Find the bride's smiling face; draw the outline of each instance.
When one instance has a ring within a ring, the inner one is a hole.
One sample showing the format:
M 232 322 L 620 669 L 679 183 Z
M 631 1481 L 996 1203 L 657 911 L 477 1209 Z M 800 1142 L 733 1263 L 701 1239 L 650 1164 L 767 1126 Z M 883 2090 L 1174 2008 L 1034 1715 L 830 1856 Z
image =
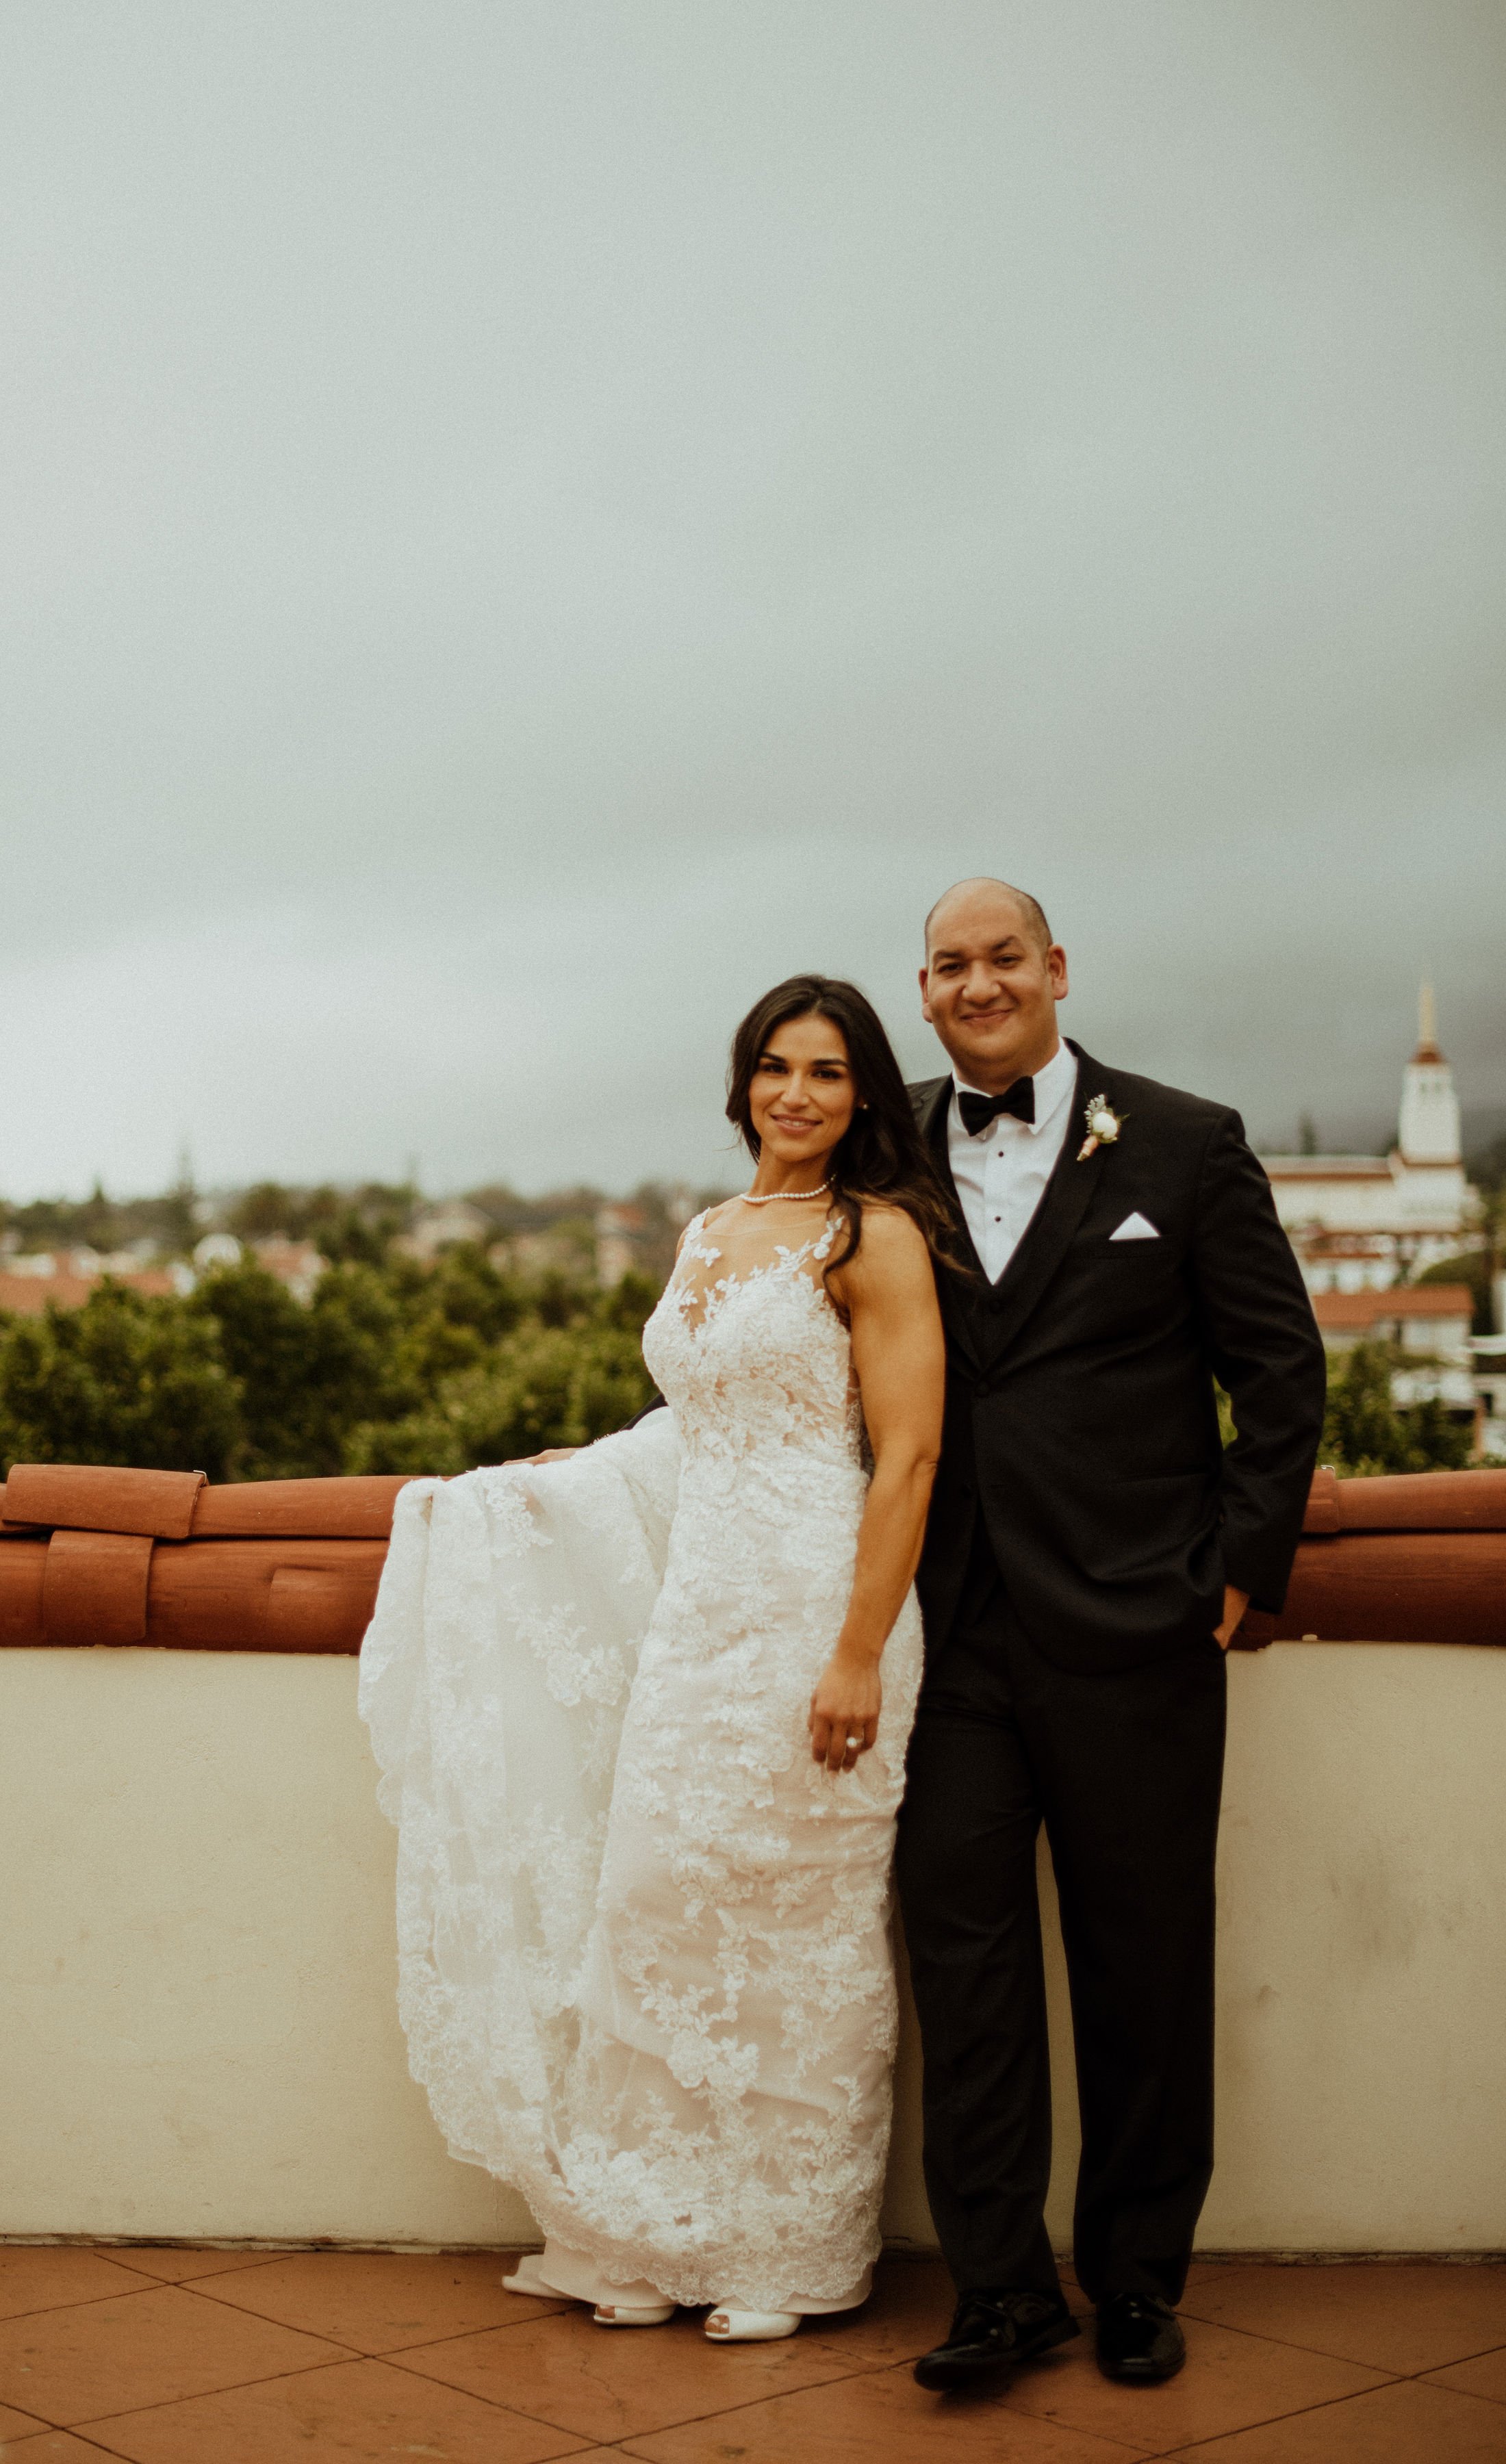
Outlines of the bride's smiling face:
M 771 1032 L 761 1052 L 747 1090 L 751 1125 L 766 1154 L 786 1166 L 830 1156 L 850 1126 L 856 1102 L 855 1086 L 845 1037 L 831 1020 L 812 1014 L 786 1021 Z

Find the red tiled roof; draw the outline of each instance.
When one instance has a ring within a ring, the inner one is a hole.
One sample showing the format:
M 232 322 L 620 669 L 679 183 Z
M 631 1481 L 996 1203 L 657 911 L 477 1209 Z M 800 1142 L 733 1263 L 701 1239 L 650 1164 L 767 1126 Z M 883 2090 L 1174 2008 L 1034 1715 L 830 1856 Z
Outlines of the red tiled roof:
M 1390 1235 L 1373 1231 L 1362 1232 L 1320 1230 L 1302 1232 L 1303 1254 L 1309 1261 L 1344 1258 L 1378 1259 L 1384 1260 L 1390 1256 Z
M 1259 1158 L 1271 1180 L 1390 1180 L 1393 1177 L 1385 1158 L 1345 1156 L 1272 1156 Z
M 1314 1313 L 1320 1330 L 1365 1330 L 1382 1323 L 1402 1320 L 1438 1321 L 1473 1317 L 1474 1302 L 1470 1287 L 1463 1285 L 1434 1285 L 1345 1292 L 1329 1290 L 1313 1295 Z
M 0 1272 L 0 1312 L 41 1315 L 50 1302 L 64 1309 L 81 1307 L 105 1278 L 60 1272 L 50 1276 L 21 1275 Z M 147 1297 L 165 1297 L 176 1289 L 171 1274 L 162 1269 L 143 1269 L 111 1278 L 128 1288 Z

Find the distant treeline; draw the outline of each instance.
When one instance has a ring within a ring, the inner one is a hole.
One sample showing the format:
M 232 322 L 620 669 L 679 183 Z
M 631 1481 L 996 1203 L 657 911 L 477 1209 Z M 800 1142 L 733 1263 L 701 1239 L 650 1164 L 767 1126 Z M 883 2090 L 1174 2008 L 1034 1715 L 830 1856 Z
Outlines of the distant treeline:
M 267 1180 L 210 1199 L 201 1197 L 187 1177 L 160 1196 L 114 1199 L 99 1184 L 84 1199 L 46 1199 L 18 1203 L 0 1199 L 0 1239 L 7 1249 L 28 1252 L 87 1249 L 108 1257 L 133 1248 L 140 1258 L 188 1258 L 206 1232 L 229 1232 L 248 1245 L 274 1237 L 313 1243 L 330 1263 L 383 1265 L 392 1243 L 436 1210 L 413 1183 L 289 1184 Z M 487 1221 L 481 1246 L 528 1246 L 528 1236 L 552 1235 L 553 1263 L 586 1272 L 594 1249 L 598 1209 L 610 1201 L 602 1191 L 583 1184 L 525 1198 L 501 1181 L 464 1192 L 464 1201 Z M 688 1205 L 698 1207 L 725 1194 L 718 1188 L 693 1195 L 651 1180 L 633 1190 L 624 1209 L 632 1221 L 635 1264 L 661 1280 L 670 1268 Z
M 631 1276 L 609 1292 L 557 1272 L 527 1279 L 498 1270 L 477 1248 L 454 1249 L 432 1267 L 394 1254 L 334 1263 L 304 1304 L 253 1262 L 205 1276 L 188 1298 L 143 1298 L 106 1280 L 82 1307 L 0 1321 L 0 1461 L 64 1461 L 202 1469 L 220 1481 L 374 1472 L 451 1473 L 558 1444 L 586 1442 L 625 1423 L 651 1397 L 638 1336 L 657 1293 L 653 1281 Z
M 273 1235 L 314 1242 L 330 1259 L 379 1262 L 391 1239 L 403 1230 L 424 1199 L 412 1183 L 288 1184 L 266 1180 L 210 1201 L 185 1179 L 160 1196 L 111 1198 L 99 1183 L 85 1199 L 41 1199 L 20 1203 L 0 1199 L 0 1234 L 10 1234 L 21 1248 L 34 1250 L 89 1247 L 105 1254 L 153 1240 L 167 1254 L 185 1254 L 208 1229 L 230 1231 L 247 1243 Z M 525 1199 L 499 1182 L 468 1194 L 496 1223 L 499 1235 L 548 1227 L 564 1217 L 590 1216 L 601 1201 L 600 1193 L 582 1187 Z
M 332 1265 L 305 1305 L 253 1262 L 207 1275 L 188 1298 L 143 1298 L 106 1280 L 82 1308 L 0 1321 L 0 1470 L 14 1461 L 67 1461 L 204 1470 L 219 1482 L 383 1471 L 449 1474 L 555 1445 L 584 1443 L 623 1425 L 651 1397 L 638 1337 L 657 1292 L 653 1280 L 631 1276 L 609 1292 L 557 1271 L 531 1279 L 498 1270 L 477 1248 L 454 1248 L 432 1267 L 397 1255 Z M 1396 1356 L 1385 1346 L 1362 1345 L 1333 1364 L 1321 1460 L 1347 1474 L 1458 1466 L 1469 1461 L 1470 1434 L 1434 1402 L 1397 1409 L 1389 1386 Z

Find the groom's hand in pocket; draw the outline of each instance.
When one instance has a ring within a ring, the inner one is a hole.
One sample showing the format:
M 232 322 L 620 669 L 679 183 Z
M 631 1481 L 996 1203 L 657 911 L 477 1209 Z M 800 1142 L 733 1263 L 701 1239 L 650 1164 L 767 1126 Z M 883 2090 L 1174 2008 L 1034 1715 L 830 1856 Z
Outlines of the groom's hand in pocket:
M 1251 1595 L 1233 1586 L 1226 1584 L 1224 1597 L 1224 1614 L 1221 1623 L 1215 1630 L 1215 1639 L 1223 1651 L 1228 1652 L 1249 1607 Z

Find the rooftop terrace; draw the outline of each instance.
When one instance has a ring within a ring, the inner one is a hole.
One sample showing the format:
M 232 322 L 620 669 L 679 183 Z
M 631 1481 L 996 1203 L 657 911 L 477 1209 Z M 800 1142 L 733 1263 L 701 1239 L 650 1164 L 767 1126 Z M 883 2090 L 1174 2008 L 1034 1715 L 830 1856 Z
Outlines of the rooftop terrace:
M 651 2333 L 609 2334 L 571 2306 L 504 2294 L 497 2254 L 444 2255 L 58 2246 L 0 2250 L 0 2457 L 21 2464 L 299 2464 L 412 2456 L 449 2464 L 535 2464 L 565 2456 L 627 2456 L 653 2464 L 1129 2464 L 1171 2456 L 1192 2464 L 1497 2464 L 1506 2448 L 1506 2267 L 1195 2265 L 1184 2307 L 1190 2364 L 1171 2385 L 1140 2390 L 1105 2383 L 1091 2361 L 1091 2336 L 1021 2372 L 1003 2393 L 940 2400 L 916 2388 L 908 2365 L 945 2328 L 950 2294 L 938 2260 L 890 2257 L 865 2311 L 769 2346 L 709 2348 L 693 2313 Z
M 1113 2463 L 1156 2456 L 1216 2464 L 1498 2464 L 1506 2452 L 1506 2164 L 1500 2047 L 1506 2040 L 1506 1471 L 1315 1483 L 1288 1608 L 1235 1656 L 1220 1872 L 1219 2161 L 1185 2307 L 1192 2364 L 1165 2389 L 1113 2387 L 1094 2368 L 1088 2337 L 989 2397 L 942 2403 L 914 2387 L 909 2368 L 949 2312 L 919 2167 L 918 2044 L 905 2010 L 885 2228 L 891 2246 L 871 2305 L 773 2347 L 709 2348 L 693 2315 L 653 2334 L 607 2335 L 570 2307 L 504 2294 L 505 2253 L 538 2239 L 517 2193 L 448 2156 L 408 2067 L 393 2001 L 392 1845 L 354 1705 L 356 1650 L 381 1568 L 397 1479 L 207 1485 L 195 1475 L 22 1464 L 0 1495 L 0 1855 L 11 1903 L 0 1967 L 0 2464 L 280 2464 L 405 2457 L 493 2464 L 609 2453 L 659 2464 Z M 1040 1857 L 1057 2111 L 1050 2228 L 1066 2246 L 1076 2147 L 1067 2003 L 1049 1857 Z

